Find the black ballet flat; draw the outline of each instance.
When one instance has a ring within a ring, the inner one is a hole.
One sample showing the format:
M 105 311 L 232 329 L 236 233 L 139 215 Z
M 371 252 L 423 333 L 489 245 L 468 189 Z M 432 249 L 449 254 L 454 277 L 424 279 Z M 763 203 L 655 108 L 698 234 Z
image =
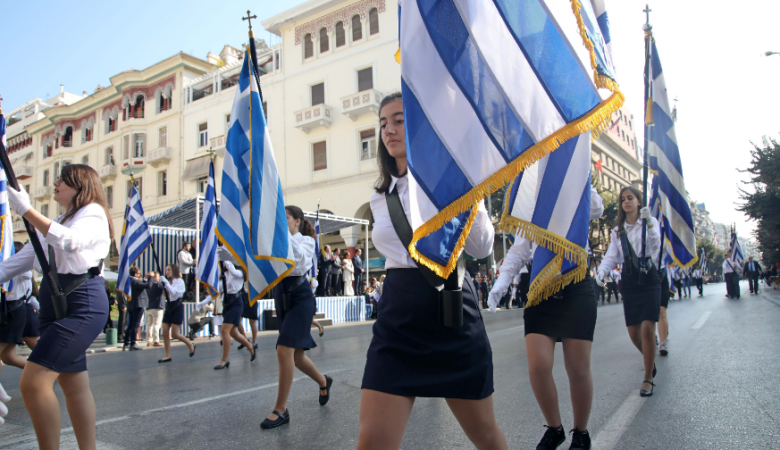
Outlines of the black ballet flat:
M 650 390 L 648 391 L 649 390 L 640 389 L 640 396 L 643 397 L 648 397 L 653 395 L 654 383 L 650 381 L 645 380 L 644 383 L 648 383 L 652 386 Z
M 652 374 L 652 378 L 654 379 L 657 374 L 657 368 L 654 362 L 654 366 Z
M 258 344 L 256 343 L 253 344 L 253 349 L 256 350 L 258 349 Z
M 241 350 L 246 347 L 242 344 L 240 344 L 237 349 L 237 350 Z
M 544 425 L 547 429 L 543 437 L 537 446 L 536 445 L 536 450 L 555 450 L 566 441 L 566 435 L 562 425 L 557 428 L 550 427 L 546 425 Z
M 194 356 L 196 350 L 196 346 L 197 345 L 193 344 L 193 348 L 192 352 L 189 353 L 189 356 L 192 357 Z
M 326 405 L 329 400 L 330 389 L 332 385 L 333 381 L 333 379 L 327 375 L 325 375 L 326 381 L 326 387 L 324 388 L 320 388 L 320 393 L 322 390 L 323 389 L 327 390 L 325 395 L 320 394 L 319 399 L 319 404 L 322 406 Z
M 583 431 L 580 431 L 576 429 L 572 429 L 569 434 L 572 434 L 572 442 L 569 450 L 591 450 L 591 442 L 589 434 L 587 430 Z
M 255 349 L 253 349 L 253 351 L 251 355 L 250 362 L 253 362 L 256 358 L 257 354 L 257 350 Z
M 172 361 L 172 358 L 167 358 L 169 359 L 162 359 L 158 360 L 158 363 L 168 363 Z
M 214 370 L 220 370 L 225 369 L 229 367 L 230 363 L 228 360 L 225 364 L 220 365 L 216 365 L 214 368 Z
M 283 415 L 276 411 L 271 412 L 277 415 L 277 419 L 273 420 L 267 418 L 261 422 L 260 427 L 263 429 L 270 429 L 278 427 L 285 424 L 288 424 L 290 421 L 289 409 L 286 409 Z

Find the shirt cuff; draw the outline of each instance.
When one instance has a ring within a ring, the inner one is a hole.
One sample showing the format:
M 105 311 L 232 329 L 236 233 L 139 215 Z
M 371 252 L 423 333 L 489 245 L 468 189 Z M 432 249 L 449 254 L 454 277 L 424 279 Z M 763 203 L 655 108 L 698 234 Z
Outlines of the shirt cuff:
M 47 244 L 53 245 L 59 248 L 68 228 L 57 222 L 51 221 L 47 234 L 44 240 Z

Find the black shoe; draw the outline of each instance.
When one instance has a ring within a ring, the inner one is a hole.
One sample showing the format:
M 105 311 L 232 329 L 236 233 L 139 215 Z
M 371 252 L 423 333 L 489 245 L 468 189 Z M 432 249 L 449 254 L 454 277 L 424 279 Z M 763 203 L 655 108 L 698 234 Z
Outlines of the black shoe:
M 225 364 L 218 365 L 214 367 L 214 370 L 220 370 L 225 369 L 229 367 L 230 363 L 229 361 L 226 361 Z
M 570 432 L 572 435 L 572 443 L 569 450 L 589 450 L 591 447 L 591 442 L 589 434 L 587 430 L 583 431 L 579 431 L 573 428 Z
M 138 351 L 142 349 L 135 344 L 132 344 L 129 349 L 131 351 Z
M 255 349 L 253 349 L 250 360 L 250 362 L 253 362 L 256 358 L 257 354 L 257 350 Z
M 647 383 L 651 385 L 651 389 L 648 391 L 649 390 L 640 389 L 640 396 L 643 397 L 648 397 L 653 395 L 654 383 L 650 381 L 645 380 L 644 383 Z
M 654 366 L 652 374 L 652 378 L 654 379 L 657 373 L 657 368 L 654 362 Z
M 557 428 L 553 428 L 546 425 L 545 426 L 547 429 L 542 439 L 536 447 L 536 450 L 552 450 L 556 449 L 566 441 L 566 435 L 562 425 Z
M 193 346 L 192 352 L 190 352 L 189 356 L 192 357 L 194 356 L 196 348 L 196 346 L 194 343 Z
M 285 424 L 289 424 L 290 420 L 289 410 L 287 409 L 282 415 L 276 411 L 272 412 L 278 416 L 277 419 L 273 420 L 267 418 L 261 422 L 260 427 L 263 429 L 269 429 L 278 427 Z
M 172 358 L 168 358 L 166 359 L 162 359 L 158 360 L 158 363 L 168 363 L 172 361 Z
M 237 350 L 241 350 L 242 349 L 246 347 L 242 344 L 240 344 L 237 349 Z
M 124 344 L 122 348 L 122 351 L 127 351 L 129 346 L 127 345 L 129 344 Z
M 333 381 L 333 379 L 327 375 L 325 375 L 326 383 L 326 387 L 324 388 L 320 388 L 320 392 L 324 389 L 326 392 L 325 396 L 320 393 L 319 399 L 319 403 L 322 407 L 323 406 L 329 401 L 330 389 L 332 385 Z
M 258 349 L 258 344 L 256 343 L 253 344 L 253 349 L 256 350 Z

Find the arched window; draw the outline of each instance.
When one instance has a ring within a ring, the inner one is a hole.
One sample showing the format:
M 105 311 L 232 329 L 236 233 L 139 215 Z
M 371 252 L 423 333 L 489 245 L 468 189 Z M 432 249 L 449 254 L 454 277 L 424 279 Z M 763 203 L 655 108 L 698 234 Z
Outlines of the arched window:
M 307 59 L 313 56 L 313 48 L 312 35 L 309 33 L 304 36 L 304 59 Z
M 351 18 L 352 36 L 353 41 L 357 41 L 362 39 L 362 24 L 360 20 L 360 16 L 356 14 Z
M 72 126 L 67 126 L 64 131 L 62 137 L 62 146 L 65 147 L 72 147 L 73 135 L 73 130 Z
M 104 165 L 106 166 L 110 165 L 114 165 L 113 147 L 112 146 L 105 148 L 104 159 Z
M 327 29 L 325 28 L 321 28 L 319 32 L 320 48 L 320 53 L 324 53 L 329 51 L 329 37 L 327 33 Z
M 372 8 L 369 12 L 369 34 L 374 35 L 379 33 L 379 29 L 378 12 L 377 8 Z
M 140 93 L 136 98 L 132 116 L 135 118 L 144 118 L 145 97 Z
M 340 22 L 337 22 L 335 27 L 336 33 L 336 46 L 337 48 L 345 45 L 346 43 L 344 25 L 343 21 L 338 21 Z

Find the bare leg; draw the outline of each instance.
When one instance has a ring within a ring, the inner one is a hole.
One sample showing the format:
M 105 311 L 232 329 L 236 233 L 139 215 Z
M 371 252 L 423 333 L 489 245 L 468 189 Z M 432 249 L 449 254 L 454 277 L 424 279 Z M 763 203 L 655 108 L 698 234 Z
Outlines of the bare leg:
M 243 321 L 241 322 L 240 322 L 237 328 L 239 333 L 246 338 L 246 334 L 245 329 L 243 325 Z
M 478 450 L 491 450 L 489 449 L 501 450 L 508 449 L 506 439 L 496 420 L 494 412 L 492 395 L 488 397 L 480 400 L 446 399 L 447 403 L 467 436 Z
M 632 325 L 627 327 L 628 332 L 632 342 L 639 351 L 643 352 L 643 346 L 641 329 L 641 325 Z
M 170 328 L 171 328 L 170 324 L 164 323 L 162 325 L 162 330 L 164 345 L 165 355 L 164 359 L 170 359 L 171 355 L 170 351 L 171 345 Z
M 20 387 L 24 403 L 33 424 L 40 450 L 59 450 L 61 422 L 60 407 L 56 396 L 53 390 L 53 385 L 60 374 L 33 362 L 27 362 L 20 381 Z
M 66 400 L 66 404 L 78 445 L 80 450 L 89 449 L 96 449 L 96 409 L 94 399 L 89 384 L 89 379 L 87 371 L 82 372 L 66 373 L 60 374 L 58 381 L 63 391 Z
M 194 352 L 194 347 L 192 343 L 183 335 L 179 333 L 180 325 L 172 324 L 171 327 L 172 333 L 172 337 L 179 340 L 187 345 L 190 353 Z
M 651 321 L 643 321 L 641 325 L 642 343 L 642 351 L 644 359 L 645 371 L 645 376 L 644 380 L 651 380 L 653 379 L 652 375 L 656 351 L 655 337 L 656 323 Z M 648 385 L 647 388 L 652 387 Z
M 227 323 L 223 323 L 221 327 L 221 335 L 223 351 L 222 358 L 219 364 L 222 365 L 226 363 L 229 359 L 229 356 L 231 344 L 231 334 L 232 330 L 235 326 L 232 324 Z
M 660 314 L 659 321 L 657 325 L 659 338 L 660 342 L 662 343 L 666 341 L 668 336 L 668 325 L 667 312 L 667 308 L 662 306 L 660 309 Z
M 250 352 L 250 354 L 254 354 L 255 351 L 253 347 L 249 342 L 245 335 L 243 335 L 239 332 L 237 327 L 233 327 L 231 331 L 231 336 L 238 342 L 246 347 Z
M 590 366 L 592 342 L 590 341 L 574 339 L 563 339 L 564 362 L 569 380 L 574 422 L 574 428 L 579 431 L 586 431 L 592 406 L 593 392 L 593 382 Z
M 415 399 L 411 397 L 398 396 L 367 389 L 362 389 L 361 394 L 359 417 L 360 426 L 358 439 L 357 450 L 396 450 L 400 448 L 405 430 Z
M 555 339 L 540 334 L 530 333 L 526 335 L 526 348 L 529 367 L 529 377 L 534 394 L 549 427 L 556 428 L 561 426 L 561 420 L 558 402 L 558 395 L 552 373 L 554 359 Z
M 39 337 L 24 337 L 23 340 L 25 343 L 31 350 L 35 348 L 39 339 Z
M 256 344 L 258 332 L 258 329 L 257 320 L 253 320 L 251 319 L 249 320 L 252 333 L 252 345 Z
M 22 369 L 25 367 L 26 359 L 16 354 L 16 344 L 2 344 L 4 347 L 0 349 L 0 359 L 4 364 L 16 367 Z
M 295 349 L 281 345 L 277 345 L 277 355 L 279 370 L 279 386 L 276 403 L 274 409 L 280 413 L 284 413 L 287 409 L 286 404 L 291 388 L 294 376 L 295 366 L 294 355 Z M 277 415 L 272 413 L 267 418 L 274 420 L 278 419 Z
M 305 354 L 304 349 L 295 349 L 294 354 L 294 362 L 296 367 L 313 380 L 318 383 L 321 389 L 325 389 L 327 385 L 327 381 L 323 375 L 318 370 L 313 363 Z

